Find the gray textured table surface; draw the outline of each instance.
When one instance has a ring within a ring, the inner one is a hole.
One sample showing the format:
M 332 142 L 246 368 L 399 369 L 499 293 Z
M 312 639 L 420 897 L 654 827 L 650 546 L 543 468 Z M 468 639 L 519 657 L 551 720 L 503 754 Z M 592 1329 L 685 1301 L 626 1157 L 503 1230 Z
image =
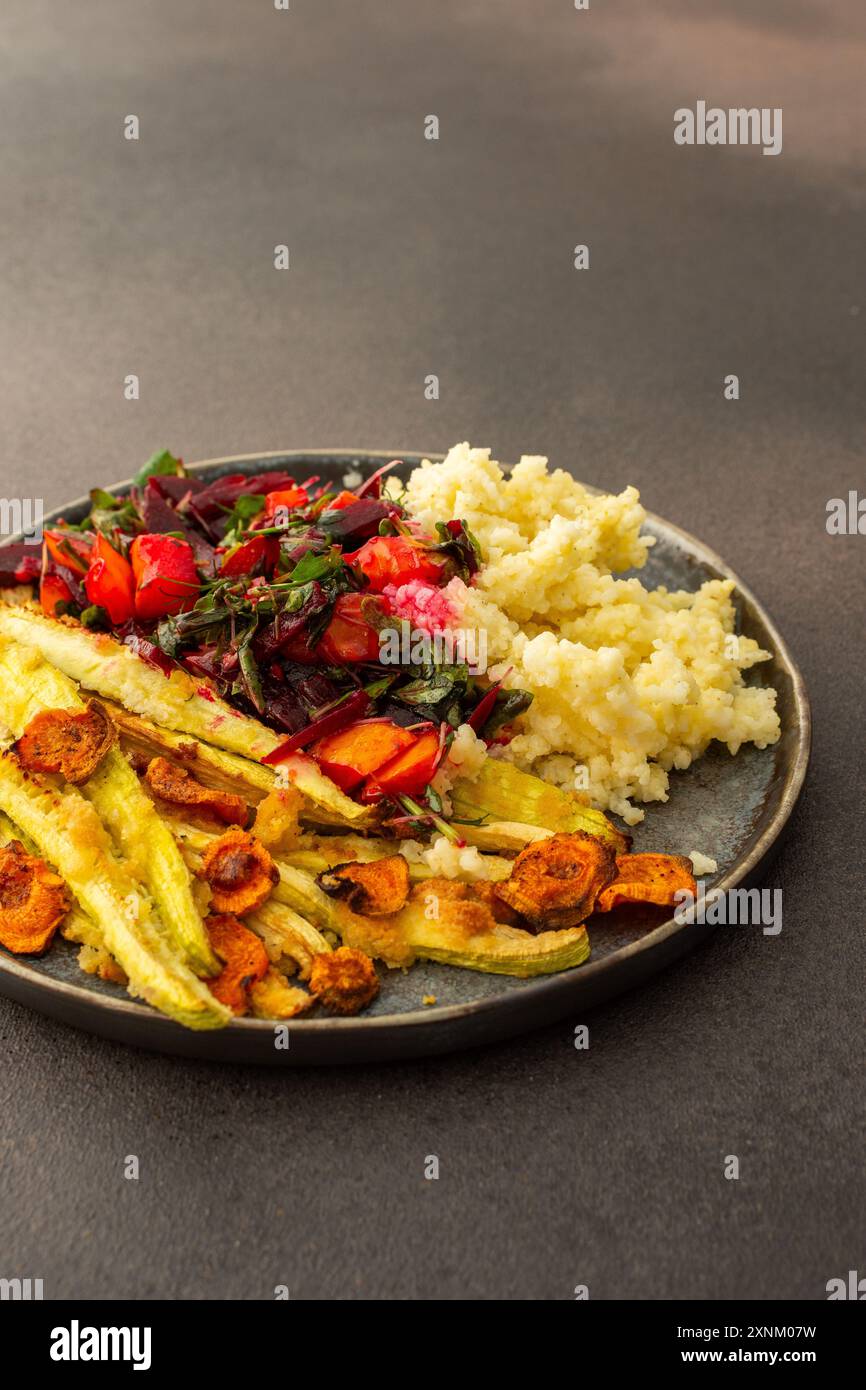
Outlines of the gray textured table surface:
M 296 1297 L 569 1298 L 579 1282 L 595 1297 L 823 1297 L 827 1279 L 866 1265 L 862 1155 L 862 661 L 864 537 L 826 535 L 825 503 L 863 484 L 864 11 L 855 3 L 601 4 L 577 13 L 568 0 L 454 0 L 396 5 L 383 0 L 297 0 L 282 14 L 267 0 L 5 0 L 1 21 L 0 373 L 3 494 L 42 494 L 47 506 L 128 472 L 159 445 L 193 458 L 280 447 L 339 445 L 438 450 L 467 437 L 506 458 L 539 451 L 609 489 L 637 482 L 648 505 L 717 547 L 769 606 L 803 666 L 817 716 L 812 775 L 772 883 L 785 891 L 781 936 L 732 929 L 645 989 L 592 1014 L 589 1052 L 572 1048 L 573 1022 L 488 1050 L 415 1065 L 286 1074 L 189 1064 L 109 1046 L 0 1000 L 0 1276 L 44 1277 L 46 1297 L 269 1298 L 281 1283 Z M 701 97 L 717 104 L 784 108 L 784 152 L 674 146 L 672 111 Z M 574 244 L 590 245 L 590 271 L 572 269 Z M 741 400 L 723 400 L 723 377 L 739 374 Z M 273 270 L 275 244 L 290 246 L 291 270 Z M 140 401 L 123 400 L 126 374 L 140 375 Z M 122 138 L 125 115 L 140 116 L 139 142 Z M 125 1155 L 139 1155 L 140 1181 L 123 1180 Z M 726 1154 L 740 1156 L 740 1181 L 724 1180 Z M 423 1180 L 426 1154 L 440 1157 L 440 1180 Z M 439 142 L 422 138 L 428 114 L 440 117 Z M 425 400 L 424 377 L 440 376 L 440 400 Z

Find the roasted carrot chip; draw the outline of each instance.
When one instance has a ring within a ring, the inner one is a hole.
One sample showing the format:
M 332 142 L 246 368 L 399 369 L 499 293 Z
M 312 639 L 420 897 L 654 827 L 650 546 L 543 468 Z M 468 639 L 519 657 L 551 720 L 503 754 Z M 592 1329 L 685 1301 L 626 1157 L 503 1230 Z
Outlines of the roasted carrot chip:
M 372 961 L 363 951 L 349 947 L 340 947 L 333 951 L 319 954 L 314 957 L 308 984 L 309 990 L 326 1009 L 335 1014 L 352 1015 L 366 1007 L 379 993 L 379 979 Z
M 209 845 L 202 858 L 201 876 L 210 884 L 212 892 L 212 905 L 216 913 L 227 913 L 239 915 L 256 910 L 267 900 L 279 878 L 279 873 L 268 851 L 249 833 L 234 826 Z
M 616 861 L 617 877 L 599 896 L 595 905 L 595 912 L 607 912 L 624 903 L 644 903 L 663 907 L 675 905 L 675 893 L 685 890 L 696 896 L 697 890 L 691 860 L 680 856 L 654 853 L 638 853 L 619 856 Z
M 27 771 L 45 773 L 61 773 L 67 782 L 76 785 L 86 782 L 95 771 L 115 740 L 116 732 L 108 713 L 97 700 L 89 700 L 84 712 L 78 713 L 65 709 L 45 709 L 33 717 L 14 746 L 20 764 Z
M 271 967 L 263 942 L 236 917 L 230 914 L 209 915 L 205 923 L 213 950 L 226 963 L 220 974 L 206 982 L 212 994 L 239 1016 L 248 1012 L 250 1005 L 250 988 L 264 979 Z
M 353 911 L 370 916 L 388 915 L 400 910 L 406 902 L 410 888 L 408 861 L 400 854 L 368 862 L 353 861 L 337 865 L 320 874 L 317 881 L 322 888 L 332 896 L 342 899 Z
M 534 930 L 553 930 L 577 925 L 591 913 L 597 896 L 616 876 L 616 858 L 610 846 L 584 831 L 560 834 L 532 843 L 517 856 L 509 879 L 495 885 L 496 895 L 528 922 Z
M 12 840 L 0 848 L 0 942 L 8 950 L 17 954 L 42 955 L 49 945 L 55 932 L 72 904 L 72 898 L 62 879 L 43 861 L 29 854 L 20 842 Z
M 247 804 L 241 796 L 234 793 L 205 788 L 186 769 L 173 764 L 163 757 L 155 757 L 149 762 L 145 776 L 146 780 L 154 795 L 171 804 L 184 806 L 211 813 L 227 824 L 242 825 L 246 822 L 248 813 Z

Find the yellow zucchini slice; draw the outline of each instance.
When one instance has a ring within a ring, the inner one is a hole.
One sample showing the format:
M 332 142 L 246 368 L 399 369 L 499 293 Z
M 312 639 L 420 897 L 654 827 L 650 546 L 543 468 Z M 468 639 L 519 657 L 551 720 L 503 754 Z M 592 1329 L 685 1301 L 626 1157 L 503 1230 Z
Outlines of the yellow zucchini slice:
M 450 793 L 454 816 L 469 820 L 485 817 L 494 822 L 515 822 L 543 828 L 551 832 L 583 831 L 609 844 L 617 854 L 626 853 L 632 841 L 611 823 L 603 813 L 583 804 L 578 797 L 498 759 L 486 758 L 476 776 L 457 779 Z M 460 826 L 461 832 L 470 840 L 472 826 Z
M 212 950 L 192 894 L 189 875 L 172 836 L 120 750 L 115 745 L 81 789 L 103 820 L 132 873 L 148 886 L 168 936 L 197 974 L 218 975 L 221 965 Z M 49 664 L 35 649 L 0 637 L 0 718 L 18 737 L 33 716 L 44 709 L 85 709 L 85 704 L 72 680 Z
M 109 835 L 94 808 L 77 789 L 59 789 L 50 779 L 25 773 L 9 751 L 0 755 L 0 808 L 35 844 L 40 855 L 61 875 L 84 910 L 101 928 L 105 946 L 129 977 L 128 991 L 189 1028 L 216 1028 L 230 1021 L 231 1014 L 178 957 L 158 927 L 146 895 L 114 853 Z

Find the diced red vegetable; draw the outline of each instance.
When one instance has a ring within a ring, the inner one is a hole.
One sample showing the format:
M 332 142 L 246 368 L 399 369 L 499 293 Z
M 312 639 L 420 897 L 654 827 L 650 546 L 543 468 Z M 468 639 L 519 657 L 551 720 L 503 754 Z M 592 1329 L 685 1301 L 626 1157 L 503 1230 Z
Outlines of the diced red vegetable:
M 56 530 L 45 530 L 43 534 L 46 547 L 53 560 L 58 564 L 82 576 L 86 574 L 90 563 L 92 544 L 90 536 L 86 538 L 61 528 Z
M 178 613 L 192 606 L 199 594 L 199 581 L 192 549 L 188 542 L 163 534 L 145 534 L 134 539 L 130 552 L 135 581 L 134 613 L 138 620 L 148 622 Z
M 365 785 L 366 800 L 380 793 L 391 796 L 402 794 L 413 796 L 421 794 L 433 778 L 442 755 L 443 747 L 438 730 L 431 730 L 412 736 L 412 744 L 401 751 L 388 763 L 378 768 Z
M 437 583 L 442 571 L 442 564 L 436 560 L 420 545 L 402 536 L 375 536 L 366 542 L 352 557 L 352 566 L 365 574 L 372 592 L 381 592 L 389 585 L 402 585 L 414 579 L 433 584 Z
M 70 588 L 60 576 L 49 572 L 44 575 L 40 584 L 40 603 L 44 612 L 50 617 L 58 616 L 56 609 L 59 603 L 71 603 L 73 598 Z
M 358 593 L 341 595 L 335 602 L 331 619 L 320 641 L 311 649 L 307 644 L 307 621 L 303 620 L 292 624 L 290 637 L 281 638 L 276 648 L 284 658 L 300 664 L 344 665 L 379 661 L 379 636 L 377 630 L 363 618 L 361 607 L 364 596 Z
M 361 783 L 364 779 L 391 762 L 397 754 L 415 744 L 416 736 L 386 718 L 359 721 L 314 743 L 309 751 L 316 759 L 322 771 L 346 792 L 350 791 Z
M 273 518 L 278 509 L 293 510 L 308 504 L 309 498 L 307 491 L 302 487 L 292 486 L 292 487 L 271 492 L 266 495 L 265 512 L 266 518 Z
M 357 496 L 352 491 L 343 490 L 334 498 L 328 501 L 325 511 L 333 511 L 342 510 L 358 501 Z
M 251 573 L 260 564 L 265 571 L 270 571 L 276 563 L 279 555 L 279 539 L 273 536 L 253 536 L 227 552 L 219 568 L 220 577 L 240 576 Z
M 129 563 L 111 544 L 105 535 L 99 533 L 96 538 L 91 553 L 91 561 L 84 580 L 84 586 L 89 602 L 105 609 L 112 624 L 119 626 L 129 621 L 133 615 L 135 603 L 135 587 L 132 568 Z
M 361 609 L 363 595 L 355 593 L 342 595 L 336 600 L 331 620 L 316 649 L 318 658 L 335 665 L 377 661 L 379 656 L 379 633 L 363 618 Z

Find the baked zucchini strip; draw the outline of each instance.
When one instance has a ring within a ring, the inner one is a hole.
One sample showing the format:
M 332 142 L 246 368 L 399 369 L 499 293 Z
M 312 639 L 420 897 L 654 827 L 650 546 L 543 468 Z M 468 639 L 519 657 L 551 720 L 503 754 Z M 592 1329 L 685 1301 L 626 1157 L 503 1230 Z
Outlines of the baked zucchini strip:
M 184 765 L 201 784 L 214 790 L 239 794 L 251 805 L 255 806 L 275 788 L 277 778 L 272 768 L 224 751 L 184 734 L 157 726 L 150 720 L 131 712 L 116 702 L 105 700 L 105 706 L 119 732 L 122 746 L 141 758 L 166 757 Z
M 0 634 L 36 647 L 50 664 L 61 670 L 85 689 L 117 701 L 161 725 L 192 734 L 225 749 L 258 760 L 276 748 L 282 740 L 254 719 L 231 708 L 178 667 L 167 677 L 109 634 L 90 631 L 71 619 L 52 619 L 35 607 L 6 607 L 0 610 Z
M 432 917 L 421 886 L 420 897 L 389 917 L 369 918 L 353 913 L 344 904 L 325 893 L 309 874 L 280 858 L 273 859 L 281 877 L 273 890 L 272 904 L 284 904 L 323 931 L 334 931 L 346 945 L 355 946 L 395 967 L 409 965 L 418 957 L 486 973 L 499 973 L 522 977 L 554 973 L 577 966 L 589 957 L 590 945 L 586 929 L 582 926 L 536 934 L 499 924 L 489 930 L 479 931 L 477 922 L 466 923 L 463 909 L 442 898 L 438 918 Z M 188 851 L 199 855 L 215 836 L 191 826 L 177 826 L 177 831 Z
M 175 954 L 153 918 L 149 901 L 113 850 L 110 838 L 94 807 L 74 788 L 59 789 L 47 778 L 25 773 L 11 752 L 0 754 L 0 808 L 35 844 L 39 853 L 64 879 L 82 907 L 100 927 L 106 948 L 129 976 L 128 991 L 188 1027 L 198 1029 L 218 1027 L 230 1022 L 231 1014 Z
M 115 746 L 109 750 L 98 768 L 81 789 L 108 828 L 122 856 L 128 860 L 131 871 L 146 884 L 154 900 L 167 935 L 198 974 L 215 975 L 222 968 L 212 949 L 193 897 L 189 875 L 169 828 L 165 825 L 120 749 Z M 0 718 L 18 738 L 31 719 L 43 709 L 85 709 L 85 704 L 72 680 L 52 666 L 34 649 L 0 637 Z
M 555 832 L 542 827 L 511 821 L 491 821 L 481 825 L 458 824 L 457 829 L 467 843 L 483 851 L 506 852 L 514 852 L 518 853 L 532 843 L 550 837 Z
M 627 852 L 631 841 L 613 825 L 603 813 L 583 804 L 577 796 L 499 759 L 487 758 L 476 776 L 470 779 L 456 779 L 450 794 L 454 814 L 462 819 L 473 820 L 485 816 L 494 821 L 517 822 L 561 833 L 583 831 L 608 844 L 619 854 Z
M 314 876 L 339 864 L 350 862 L 372 863 L 379 859 L 388 857 L 395 852 L 395 846 L 380 842 L 362 840 L 358 850 L 347 853 L 337 850 L 326 852 L 325 847 L 300 847 L 279 851 L 282 862 Z M 411 882 L 419 882 L 433 877 L 433 871 L 425 864 L 412 862 L 408 864 Z
M 50 618 L 35 607 L 12 607 L 0 605 L 0 634 L 37 648 L 49 663 L 77 682 L 83 688 L 118 703 L 164 728 L 191 736 L 225 751 L 257 762 L 280 746 L 286 739 L 221 700 L 202 682 L 195 682 L 187 673 L 177 668 L 167 677 L 108 634 L 92 632 L 71 620 Z M 293 754 L 279 765 L 282 771 L 312 803 L 354 825 L 369 823 L 370 811 L 354 802 L 318 770 L 311 758 Z
M 270 900 L 243 920 L 261 937 L 272 960 L 277 964 L 282 956 L 287 956 L 298 965 L 298 978 L 307 981 L 315 955 L 329 952 L 332 948 L 327 939 L 301 916 L 283 903 Z
M 428 920 L 426 903 L 410 901 L 390 919 L 360 918 L 341 904 L 337 904 L 338 930 L 344 944 L 356 947 L 391 964 L 394 947 L 392 937 L 398 938 L 401 948 L 408 948 L 408 959 L 395 959 L 394 964 L 411 964 L 414 959 L 421 958 L 473 971 L 527 978 L 560 972 L 581 965 L 590 955 L 589 936 L 584 926 L 533 934 L 501 923 L 486 931 L 468 930 L 458 913 L 452 918 L 447 903 L 443 903 L 439 920 Z M 387 922 L 390 928 L 382 932 L 380 924 Z

